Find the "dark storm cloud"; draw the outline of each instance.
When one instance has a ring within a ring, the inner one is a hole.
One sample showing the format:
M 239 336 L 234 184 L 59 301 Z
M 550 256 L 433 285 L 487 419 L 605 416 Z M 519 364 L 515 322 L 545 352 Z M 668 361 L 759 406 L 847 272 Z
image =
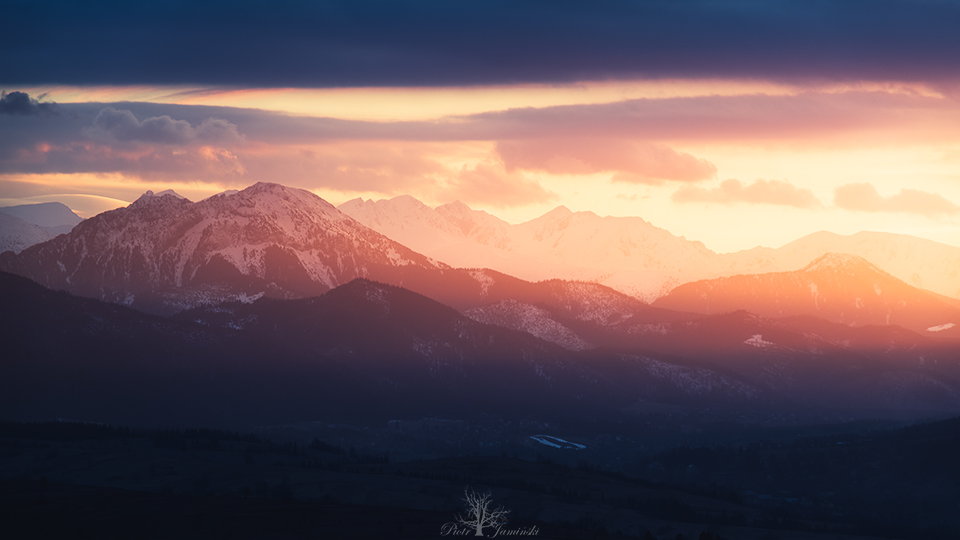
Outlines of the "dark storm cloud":
M 905 137 L 915 142 L 954 140 L 960 118 L 951 99 L 879 92 L 849 92 L 837 94 L 805 93 L 793 96 L 708 96 L 692 98 L 642 99 L 606 104 L 527 108 L 428 121 L 376 122 L 292 116 L 255 109 L 140 103 L 59 103 L 56 116 L 4 115 L 0 124 L 0 173 L 98 172 L 123 171 L 127 167 L 158 169 L 169 163 L 175 171 L 187 170 L 190 158 L 228 174 L 266 170 L 266 165 L 282 168 L 285 159 L 291 159 L 303 176 L 337 169 L 333 153 L 315 161 L 297 154 L 299 148 L 347 141 L 406 142 L 493 141 L 506 169 L 581 174 L 610 171 L 616 180 L 654 184 L 662 180 L 693 181 L 714 177 L 716 167 L 700 158 L 671 149 L 682 141 L 778 141 L 834 147 L 853 142 L 868 144 L 897 144 Z M 363 172 L 373 185 L 388 171 L 412 171 L 410 175 L 432 173 L 399 158 L 382 167 L 363 164 L 366 150 L 349 158 L 358 160 L 353 178 Z M 150 156 L 131 154 L 133 149 L 150 146 L 157 150 Z M 230 153 L 201 153 L 202 146 L 229 149 Z M 290 147 L 290 156 L 275 149 Z M 184 154 L 178 145 L 195 151 Z
M 106 106 L 94 103 L 68 104 L 57 105 L 65 114 L 40 118 L 35 115 L 5 116 L 0 123 L 0 173 L 44 174 L 49 173 L 137 173 L 143 178 L 176 178 L 185 175 L 194 175 L 216 179 L 241 176 L 246 171 L 232 149 L 243 144 L 244 138 L 235 124 L 208 113 L 223 110 L 215 108 L 169 107 L 165 109 L 143 104 L 129 103 Z M 187 119 L 156 113 L 164 111 L 184 112 Z M 26 102 L 35 102 L 23 93 Z
M 182 145 L 196 143 L 207 143 L 230 144 L 240 142 L 243 138 L 235 125 L 222 119 L 208 118 L 195 127 L 185 120 L 175 120 L 168 115 L 146 118 L 142 122 L 129 110 L 118 110 L 112 107 L 106 107 L 99 112 L 93 123 L 93 127 L 85 131 L 93 138 L 111 142 L 143 142 Z
M 339 140 L 370 141 L 496 141 L 508 168 L 551 171 L 551 153 L 562 147 L 592 172 L 638 168 L 626 162 L 640 158 L 635 151 L 667 141 L 701 140 L 724 141 L 827 141 L 831 147 L 846 140 L 893 142 L 903 137 L 932 141 L 953 140 L 960 117 L 951 99 L 879 92 L 849 92 L 838 94 L 805 93 L 793 96 L 709 96 L 690 98 L 642 99 L 606 104 L 524 108 L 428 121 L 372 122 L 286 115 L 257 109 L 141 103 L 69 103 L 57 105 L 64 114 L 48 117 L 9 115 L 0 120 L 0 167 L 5 157 L 41 142 L 57 146 L 85 139 L 130 144 L 134 142 L 216 144 L 231 146 L 242 139 L 269 145 L 310 145 Z M 678 179 L 702 179 L 714 174 L 708 163 L 702 166 L 690 161 L 692 175 L 665 176 Z M 535 163 L 517 161 L 521 156 L 511 148 L 527 148 L 534 144 L 541 159 Z M 576 142 L 596 137 L 593 150 Z
M 275 2 L 241 1 L 78 2 L 33 0 L 8 2 L 3 11 L 8 24 L 0 38 L 0 72 L 6 84 L 148 84 L 178 83 L 259 86 L 452 85 L 589 80 L 644 77 L 737 77 L 955 81 L 960 73 L 960 3 L 949 0 L 658 0 L 556 1 L 468 0 Z
M 16 91 L 8 92 L 4 92 L 0 93 L 0 114 L 32 116 L 37 115 L 46 115 L 57 114 L 56 104 L 47 102 L 42 102 L 32 98 L 27 93 Z

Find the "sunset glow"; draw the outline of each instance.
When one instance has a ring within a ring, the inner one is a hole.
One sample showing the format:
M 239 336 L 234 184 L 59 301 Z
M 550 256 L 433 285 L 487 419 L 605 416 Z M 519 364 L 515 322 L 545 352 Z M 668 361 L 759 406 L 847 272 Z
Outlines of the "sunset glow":
M 562 55 L 543 53 L 540 67 L 514 72 L 506 65 L 460 76 L 410 67 L 410 79 L 396 71 L 360 85 L 369 68 L 342 71 L 320 61 L 341 82 L 284 84 L 284 77 L 232 82 L 165 74 L 150 83 L 116 84 L 111 80 L 130 80 L 130 72 L 105 73 L 101 82 L 63 84 L 71 79 L 23 74 L 0 83 L 7 96 L 27 94 L 37 110 L 3 115 L 3 153 L 0 157 L 0 199 L 10 205 L 59 194 L 92 196 L 130 202 L 146 190 L 173 189 L 194 200 L 264 180 L 309 189 L 336 205 L 353 198 L 378 199 L 408 194 L 433 207 L 457 200 L 515 223 L 531 220 L 560 205 L 601 215 L 637 216 L 723 253 L 763 245 L 775 247 L 820 229 L 847 234 L 862 230 L 901 232 L 960 246 L 960 105 L 954 74 L 894 58 L 884 67 L 872 60 L 874 53 L 854 47 L 819 56 L 819 48 L 793 40 L 794 22 L 770 11 L 768 24 L 785 32 L 773 64 L 765 55 L 708 66 L 683 52 L 670 52 L 647 40 L 645 46 L 684 67 L 682 75 L 658 63 L 630 76 L 633 61 L 610 48 L 608 77 L 592 73 L 574 54 L 567 72 Z M 755 50 L 737 38 L 724 45 L 734 51 Z M 734 28 L 745 20 L 735 9 L 726 14 Z M 87 215 L 104 204 L 76 208 Z M 441 60 L 426 55 L 422 67 Z M 839 20 L 853 15 L 836 7 Z M 607 47 L 604 36 L 590 46 Z M 358 53 L 358 61 L 381 61 Z
M 0 477 L 5 532 L 13 538 L 426 538 L 467 535 L 661 540 L 959 538 L 960 426 L 960 0 L 552 0 L 293 0 L 113 1 L 15 0 L 3 3 L 0 43 Z
M 0 197 L 7 203 L 22 203 L 50 193 L 81 194 L 130 201 L 146 190 L 173 189 L 193 199 L 264 180 L 305 187 L 336 204 L 357 197 L 379 199 L 408 193 L 432 206 L 458 200 L 513 222 L 531 220 L 558 205 L 602 215 L 636 216 L 722 252 L 762 245 L 777 246 L 819 229 L 848 234 L 861 230 L 902 232 L 960 246 L 960 138 L 956 129 L 960 108 L 953 98 L 898 83 L 803 88 L 762 82 L 669 80 L 567 85 L 558 87 L 410 88 L 195 90 L 163 88 L 28 88 L 65 109 L 91 101 L 104 103 L 87 109 L 88 120 L 36 119 L 50 131 L 32 131 L 4 161 Z M 835 194 L 848 185 L 865 185 L 886 201 L 899 196 L 904 188 L 917 193 L 912 203 L 853 207 Z M 137 99 L 139 110 L 130 115 L 143 135 L 108 133 L 94 122 L 101 109 L 129 110 Z M 142 122 L 167 116 L 174 138 L 151 137 Z M 193 133 L 208 118 L 220 120 L 225 127 L 206 143 Z M 750 187 L 769 181 L 780 185 L 780 196 Z M 99 205 L 76 208 L 87 215 Z M 722 191 L 734 185 L 743 186 L 738 192 Z M 756 226 L 774 220 L 777 226 Z

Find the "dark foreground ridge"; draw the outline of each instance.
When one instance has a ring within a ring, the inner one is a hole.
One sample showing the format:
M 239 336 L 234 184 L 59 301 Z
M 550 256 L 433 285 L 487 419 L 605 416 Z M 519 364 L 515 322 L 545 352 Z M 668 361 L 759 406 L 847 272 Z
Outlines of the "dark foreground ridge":
M 740 312 L 680 322 L 659 332 L 603 334 L 601 323 L 592 323 L 593 340 L 611 346 L 572 352 L 523 332 L 479 323 L 442 304 L 402 288 L 359 279 L 314 298 L 287 300 L 262 298 L 253 303 L 235 302 L 190 310 L 170 318 L 146 314 L 121 306 L 53 291 L 21 277 L 0 272 L 0 299 L 4 307 L 5 354 L 0 363 L 0 419 L 23 421 L 76 418 L 118 425 L 206 427 L 238 429 L 313 421 L 384 424 L 389 421 L 439 417 L 463 421 L 485 415 L 510 421 L 609 423 L 637 426 L 657 425 L 683 432 L 779 425 L 825 424 L 854 419 L 916 420 L 960 414 L 960 364 L 957 346 L 926 341 L 909 332 L 885 332 L 881 348 L 862 329 L 801 320 L 775 321 Z M 610 430 L 594 426 L 590 435 Z
M 681 449 L 636 458 L 637 474 L 613 473 L 584 460 L 575 466 L 560 464 L 566 451 L 546 448 L 513 456 L 466 456 L 397 462 L 386 448 L 346 448 L 335 441 L 276 441 L 263 436 L 216 430 L 137 430 L 82 423 L 0 423 L 0 515 L 11 538 L 429 538 L 441 536 L 442 526 L 463 511 L 464 489 L 491 493 L 491 501 L 509 511 L 509 528 L 537 530 L 541 538 L 743 539 L 773 539 L 955 538 L 960 532 L 955 495 L 960 473 L 950 450 L 960 444 L 960 418 L 902 429 L 750 443 L 744 446 Z

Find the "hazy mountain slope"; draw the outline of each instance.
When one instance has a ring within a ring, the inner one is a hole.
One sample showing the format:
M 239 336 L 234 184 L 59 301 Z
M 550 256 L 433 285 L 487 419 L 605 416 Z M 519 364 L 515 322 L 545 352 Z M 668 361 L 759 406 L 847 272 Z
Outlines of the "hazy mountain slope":
M 419 251 L 421 246 L 432 249 L 449 249 L 453 243 L 465 240 L 499 249 L 507 247 L 510 224 L 484 212 L 472 210 L 458 202 L 440 206 L 434 210 L 409 195 L 402 195 L 389 200 L 369 201 L 354 199 L 339 206 L 339 210 L 379 232 L 389 231 L 394 235 L 393 239 Z
M 831 321 L 854 325 L 899 325 L 916 331 L 946 336 L 954 334 L 960 324 L 960 310 L 932 293 L 911 286 L 880 270 L 862 258 L 844 254 L 826 254 L 798 271 L 734 276 L 688 283 L 678 287 L 654 303 L 657 307 L 702 313 L 723 313 L 742 309 L 770 317 L 811 315 Z
M 955 298 L 960 298 L 960 248 L 908 235 L 865 231 L 848 236 L 822 231 L 798 239 L 779 248 L 757 248 L 736 253 L 722 255 L 729 263 L 738 262 L 745 269 L 736 273 L 759 272 L 764 265 L 769 267 L 768 271 L 790 271 L 799 269 L 827 252 L 846 253 L 861 257 L 884 271 L 913 286 Z
M 55 236 L 51 232 L 39 226 L 12 215 L 0 212 L 0 253 L 7 251 L 18 253 L 31 246 L 49 240 Z
M 595 279 L 597 275 L 593 270 L 565 265 L 542 257 L 533 251 L 518 249 L 512 237 L 513 226 L 484 212 L 472 210 L 458 201 L 432 209 L 410 196 L 400 196 L 389 200 L 367 201 L 355 199 L 342 204 L 338 209 L 384 235 L 422 253 L 455 267 L 466 268 L 489 268 L 505 274 L 532 281 L 547 279 Z
M 740 274 L 792 271 L 829 252 L 859 255 L 885 271 L 912 285 L 960 299 L 960 248 L 905 235 L 869 232 L 846 236 L 823 232 L 812 234 L 777 249 L 761 247 L 734 253 L 716 254 L 698 242 L 687 241 L 636 217 L 601 217 L 589 212 L 572 212 L 562 206 L 534 220 L 513 226 L 484 212 L 472 210 L 458 202 L 432 209 L 408 195 L 388 200 L 370 201 L 355 199 L 338 207 L 344 212 L 381 233 L 417 251 L 457 267 L 487 267 L 531 281 L 555 278 L 598 282 L 650 302 L 676 286 L 689 281 Z
M 418 251 L 454 266 L 490 268 L 528 280 L 561 279 L 595 281 L 646 300 L 652 300 L 673 286 L 690 279 L 715 275 L 720 258 L 698 242 L 691 242 L 658 228 L 639 218 L 601 217 L 591 212 L 572 212 L 564 207 L 560 207 L 532 221 L 517 225 L 510 225 L 484 212 L 472 210 L 461 203 L 454 203 L 431 209 L 407 195 L 389 200 L 367 201 L 356 199 L 343 204 L 339 209 L 372 228 Z
M 79 223 L 83 220 L 65 205 L 58 202 L 42 203 L 4 207 L 0 207 L 0 213 L 12 215 L 31 223 L 49 229 L 65 232 Z M 61 230 L 66 227 L 66 231 Z

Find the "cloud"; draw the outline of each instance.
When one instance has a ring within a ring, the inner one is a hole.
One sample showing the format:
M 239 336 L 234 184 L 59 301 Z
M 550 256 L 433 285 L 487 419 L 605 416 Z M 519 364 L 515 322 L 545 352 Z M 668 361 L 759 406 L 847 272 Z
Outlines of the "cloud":
M 437 200 L 459 200 L 467 204 L 483 204 L 498 207 L 512 207 L 545 202 L 557 199 L 557 195 L 547 190 L 535 180 L 530 179 L 517 172 L 506 172 L 501 164 L 491 161 L 479 163 L 472 167 L 463 166 L 456 175 L 448 180 L 446 185 L 438 190 Z
M 168 115 L 148 116 L 141 122 L 133 112 L 94 104 L 63 104 L 58 106 L 65 114 L 50 117 L 43 122 L 12 121 L 0 122 L 0 174 L 101 173 L 118 173 L 146 180 L 166 180 L 187 179 L 191 181 L 227 182 L 239 180 L 246 172 L 240 150 L 244 139 L 236 125 L 226 120 L 209 117 L 204 119 L 176 120 Z M 198 111 L 174 107 L 180 111 Z M 150 110 L 156 107 L 140 107 Z
M 571 82 L 589 80 L 696 77 L 856 80 L 956 80 L 960 75 L 955 51 L 960 50 L 955 21 L 960 20 L 960 4 L 951 1 L 875 0 L 868 3 L 841 0 L 721 1 L 518 2 L 507 0 L 426 0 L 415 2 L 359 0 L 248 2 L 153 2 L 124 4 L 121 10 L 112 2 L 73 4 L 37 0 L 7 5 L 4 15 L 18 23 L 5 29 L 4 79 L 10 83 L 53 84 L 201 84 L 270 87 L 420 86 Z
M 373 192 L 394 195 L 437 184 L 437 178 L 451 175 L 450 170 L 433 157 L 437 152 L 436 145 L 390 141 L 329 141 L 321 145 L 265 148 L 256 152 L 247 151 L 242 154 L 247 170 L 246 181 L 273 181 L 308 188 L 325 188 L 343 192 Z
M 615 173 L 612 180 L 632 183 L 657 184 L 664 180 L 695 181 L 711 178 L 716 175 L 717 169 L 712 163 L 661 145 L 620 140 L 571 138 L 567 139 L 547 138 L 526 140 L 502 141 L 497 143 L 496 150 L 508 172 L 515 170 L 541 171 L 556 174 L 588 174 L 606 172 Z
M 520 108 L 479 114 L 458 118 L 459 123 L 437 124 L 434 131 L 449 136 L 484 138 L 491 140 L 524 140 L 540 138 L 547 134 L 552 138 L 617 138 L 656 143 L 667 141 L 742 141 L 766 143 L 777 141 L 808 141 L 812 144 L 838 145 L 886 143 L 904 141 L 955 140 L 960 112 L 954 99 L 900 92 L 846 90 L 838 92 L 804 92 L 793 95 L 745 95 L 634 99 L 610 103 L 566 105 L 538 108 Z
M 719 187 L 709 189 L 690 186 L 683 186 L 673 194 L 671 198 L 674 202 L 683 203 L 698 202 L 713 203 L 729 205 L 738 203 L 765 204 L 796 207 L 801 208 L 818 208 L 823 205 L 816 197 L 811 190 L 797 187 L 787 181 L 759 179 L 750 184 L 745 185 L 736 179 L 729 179 L 722 182 Z
M 794 138 L 834 145 L 836 140 L 859 144 L 878 133 L 895 138 L 955 140 L 959 111 L 951 99 L 881 92 L 846 92 L 837 94 L 806 93 L 793 96 L 723 96 L 633 100 L 608 104 L 519 109 L 431 121 L 403 122 L 371 122 L 289 116 L 261 110 L 144 103 L 105 104 L 100 103 L 58 104 L 61 114 L 38 121 L 33 117 L 11 117 L 0 123 L 0 174 L 117 173 L 148 180 L 179 180 L 239 186 L 262 180 L 351 192 L 374 192 L 386 195 L 460 189 L 464 199 L 496 198 L 472 189 L 477 185 L 497 185 L 498 178 L 513 200 L 540 201 L 552 194 L 532 179 L 537 171 L 571 174 L 607 173 L 615 180 L 629 183 L 688 182 L 714 177 L 714 165 L 659 142 L 680 146 L 691 140 L 726 141 L 748 139 L 764 142 Z M 815 207 L 813 194 L 793 193 L 773 180 L 767 185 L 744 185 L 677 192 L 674 200 L 740 201 Z M 477 176 L 460 170 L 462 162 Z
M 293 116 L 260 110 L 219 107 L 137 103 L 127 103 L 106 108 L 99 104 L 59 104 L 64 114 L 39 122 L 0 122 L 0 161 L 15 148 L 29 148 L 40 142 L 65 144 L 79 139 L 79 125 L 87 124 L 88 139 L 111 145 L 124 144 L 119 138 L 127 134 L 137 143 L 190 139 L 189 133 L 196 132 L 196 143 L 228 145 L 242 136 L 244 141 L 276 146 L 324 145 L 334 141 L 398 141 L 415 142 L 498 141 L 501 158 L 508 167 L 535 170 L 560 169 L 566 159 L 566 168 L 620 172 L 650 178 L 651 163 L 672 163 L 659 175 L 676 178 L 706 173 L 692 156 L 685 163 L 676 156 L 657 156 L 657 148 L 669 154 L 669 145 L 705 142 L 744 142 L 770 144 L 781 141 L 818 146 L 856 145 L 956 141 L 960 110 L 952 99 L 901 93 L 848 91 L 837 93 L 806 93 L 789 96 L 750 95 L 628 100 L 614 103 L 515 109 L 428 121 L 376 122 Z M 551 148 L 553 144 L 563 149 L 563 156 Z
M 75 142 L 56 146 L 41 143 L 30 149 L 18 152 L 15 159 L 3 161 L 0 173 L 48 174 L 53 173 L 120 173 L 148 180 L 179 180 L 221 182 L 240 177 L 245 173 L 245 168 L 239 156 L 227 149 L 210 146 L 181 147 L 173 146 L 118 147 L 88 142 Z
M 41 102 L 36 99 L 31 98 L 27 93 L 16 91 L 8 93 L 4 92 L 0 93 L 0 114 L 31 116 L 42 115 L 56 115 L 58 112 L 56 104 L 51 102 Z
M 186 179 L 203 182 L 227 182 L 238 181 L 247 173 L 241 149 L 245 138 L 235 124 L 223 119 L 210 117 L 192 122 L 165 115 L 150 116 L 140 121 L 132 111 L 106 107 L 90 110 L 89 106 L 68 104 L 61 107 L 67 114 L 46 121 L 44 126 L 20 123 L 0 127 L 0 173 L 48 174 L 53 173 L 119 173 L 147 180 Z
M 960 207 L 938 194 L 912 189 L 903 189 L 897 194 L 886 197 L 881 196 L 873 185 L 868 183 L 852 183 L 837 187 L 834 191 L 834 202 L 838 207 L 849 210 L 869 212 L 894 212 L 916 214 L 930 216 L 953 214 L 960 211 Z
M 112 143 L 123 143 L 138 142 L 175 145 L 202 144 L 215 144 L 226 145 L 235 144 L 243 141 L 243 136 L 239 133 L 237 126 L 225 120 L 210 118 L 206 119 L 195 128 L 186 120 L 175 120 L 167 115 L 147 118 L 141 122 L 130 110 L 118 110 L 112 107 L 106 107 L 100 111 L 93 122 L 93 127 L 86 130 L 86 134 L 91 138 Z

